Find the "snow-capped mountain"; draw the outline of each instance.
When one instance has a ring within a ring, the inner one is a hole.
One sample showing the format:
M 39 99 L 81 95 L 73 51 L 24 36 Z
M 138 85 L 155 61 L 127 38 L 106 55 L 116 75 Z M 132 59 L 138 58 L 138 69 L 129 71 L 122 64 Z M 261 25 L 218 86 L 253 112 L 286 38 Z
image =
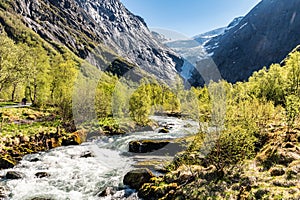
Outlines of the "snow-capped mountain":
M 224 79 L 230 82 L 234 82 L 247 80 L 253 73 L 255 71 L 259 70 L 265 66 L 268 67 L 273 63 L 280 63 L 296 46 L 300 44 L 300 0 L 288 0 L 288 4 L 286 0 L 263 0 L 255 7 L 235 26 L 221 35 L 212 39 L 206 43 L 205 48 L 209 53 L 213 53 L 211 57 L 215 63 Z M 201 76 L 195 71 L 191 79 L 190 80 L 193 85 L 201 85 Z
M 208 54 L 208 49 L 210 49 L 217 46 L 217 41 L 215 42 L 215 46 L 209 45 L 211 46 L 205 46 L 209 41 L 223 34 L 228 31 L 239 23 L 242 17 L 237 17 L 226 27 L 219 28 L 193 37 L 194 38 L 189 38 L 181 40 L 177 40 L 173 41 L 166 36 L 162 32 L 158 33 L 157 31 L 152 33 L 157 39 L 161 41 L 167 46 L 173 50 L 178 54 L 184 59 L 184 63 L 180 71 L 181 76 L 186 80 L 190 79 L 197 62 L 208 58 L 214 53 L 210 52 Z

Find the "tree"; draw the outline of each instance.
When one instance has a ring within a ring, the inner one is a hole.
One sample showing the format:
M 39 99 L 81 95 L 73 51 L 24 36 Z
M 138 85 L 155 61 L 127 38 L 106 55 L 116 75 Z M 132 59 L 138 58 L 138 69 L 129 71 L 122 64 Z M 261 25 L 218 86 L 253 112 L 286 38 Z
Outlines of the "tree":
M 30 53 L 29 55 L 30 50 L 28 46 L 24 44 L 18 44 L 15 49 L 16 49 L 16 55 L 17 55 L 15 60 L 14 65 L 15 66 L 10 79 L 10 83 L 12 88 L 11 91 L 11 101 L 15 101 L 16 92 L 17 88 L 20 84 L 24 84 L 26 79 L 25 77 L 29 70 L 28 63 L 30 59 Z M 24 95 L 25 94 L 22 94 L 22 98 Z
M 288 73 L 287 77 L 287 81 L 289 85 L 288 90 L 290 94 L 299 95 L 300 93 L 300 52 L 296 51 L 291 54 L 290 55 L 286 62 L 286 66 Z
M 286 119 L 288 127 L 288 133 L 293 127 L 294 123 L 296 119 L 299 115 L 300 111 L 300 100 L 299 96 L 294 95 L 290 95 L 286 97 Z
M 14 63 L 17 57 L 16 52 L 17 52 L 15 43 L 14 42 L 14 41 L 9 38 L 3 33 L 1 33 L 0 36 L 0 92 L 9 84 L 14 70 L 15 65 Z
M 140 125 L 143 126 L 147 124 L 149 120 L 148 118 L 150 114 L 151 106 L 151 100 L 149 94 L 147 93 L 146 86 L 145 84 L 142 84 L 132 95 L 129 102 L 129 109 L 131 118 Z
M 66 120 L 72 118 L 72 95 L 75 82 L 78 71 L 77 63 L 73 59 L 67 52 L 63 55 L 57 55 L 52 59 L 51 68 L 50 74 L 52 79 L 50 86 L 50 94 L 51 100 L 54 104 L 58 106 L 61 116 Z
M 29 69 L 27 75 L 26 83 L 27 85 L 26 89 L 30 99 L 33 105 L 40 105 L 44 102 L 45 102 L 47 98 L 49 95 L 49 88 L 50 82 L 49 73 L 50 65 L 49 58 L 46 51 L 40 46 L 36 46 L 38 47 L 31 48 L 30 55 L 30 59 L 28 65 L 29 65 Z

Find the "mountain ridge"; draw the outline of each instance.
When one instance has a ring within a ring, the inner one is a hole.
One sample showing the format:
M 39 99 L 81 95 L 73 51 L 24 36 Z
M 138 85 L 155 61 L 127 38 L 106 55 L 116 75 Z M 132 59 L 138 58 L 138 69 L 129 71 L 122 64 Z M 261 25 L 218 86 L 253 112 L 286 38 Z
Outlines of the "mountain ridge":
M 265 66 L 267 67 L 271 64 L 281 62 L 296 46 L 300 44 L 300 32 L 299 28 L 300 22 L 300 17 L 299 13 L 300 7 L 300 2 L 295 0 L 290 1 L 288 4 L 283 0 L 263 0 L 244 17 L 239 24 L 224 34 L 210 40 L 206 45 L 206 49 L 208 49 L 208 53 L 212 53 L 212 59 L 218 67 L 221 74 L 224 79 L 233 83 L 246 80 L 251 76 L 253 72 L 258 70 Z M 201 76 L 194 70 L 193 75 L 190 81 L 193 85 L 201 85 Z M 218 43 L 218 47 L 214 48 L 207 48 L 216 44 L 214 43 Z
M 61 1 L 51 0 L 18 0 L 14 1 L 10 1 L 10 12 L 22 18 L 23 23 L 35 32 L 46 41 L 55 47 L 57 45 L 63 45 L 67 47 L 79 57 L 88 61 L 103 71 L 118 57 L 122 57 L 135 65 L 139 66 L 144 70 L 155 76 L 159 79 L 171 82 L 177 74 L 176 69 L 182 65 L 181 58 L 172 51 L 159 43 L 152 36 L 144 20 L 140 17 L 133 14 L 123 6 L 119 0 L 103 0 L 99 1 L 91 0 L 87 1 L 73 0 L 65 0 Z

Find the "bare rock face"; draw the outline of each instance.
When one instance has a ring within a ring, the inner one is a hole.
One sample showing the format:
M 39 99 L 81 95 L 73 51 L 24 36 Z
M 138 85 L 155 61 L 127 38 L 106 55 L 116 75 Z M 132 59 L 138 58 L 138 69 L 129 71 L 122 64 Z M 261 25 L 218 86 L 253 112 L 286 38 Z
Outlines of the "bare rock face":
M 212 56 L 213 60 L 218 67 L 221 74 L 224 79 L 230 82 L 234 82 L 246 80 L 251 76 L 253 72 L 258 70 L 273 63 L 280 63 L 296 46 L 300 44 L 300 28 L 300 1 L 296 0 L 284 1 L 286 0 L 263 0 L 253 9 L 235 26 L 223 34 L 210 40 L 205 47 Z M 194 86 L 202 83 L 200 75 L 195 72 L 190 80 Z
M 183 62 L 181 58 L 154 39 L 143 19 L 127 10 L 119 0 L 17 0 L 12 3 L 14 11 L 20 15 L 27 26 L 31 28 L 43 38 L 51 44 L 56 45 L 65 45 L 80 57 L 89 61 L 100 69 L 105 70 L 109 64 L 118 57 L 122 57 L 158 78 L 166 80 L 167 82 L 173 80 L 175 75 L 177 74 L 176 70 L 182 66 Z

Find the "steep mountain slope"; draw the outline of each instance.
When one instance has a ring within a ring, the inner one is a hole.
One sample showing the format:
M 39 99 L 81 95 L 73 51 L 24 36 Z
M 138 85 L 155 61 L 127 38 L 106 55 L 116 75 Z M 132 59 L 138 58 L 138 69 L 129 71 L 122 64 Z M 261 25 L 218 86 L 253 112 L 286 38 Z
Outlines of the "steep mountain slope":
M 65 45 L 81 58 L 88 60 L 99 68 L 103 70 L 118 57 L 123 57 L 134 64 L 139 66 L 146 71 L 161 79 L 171 81 L 176 74 L 175 68 L 180 68 L 182 61 L 178 56 L 155 40 L 151 34 L 142 18 L 133 14 L 125 8 L 119 0 L 64 0 L 60 1 L 56 0 L 18 0 L 14 1 L 10 1 L 11 7 L 10 11 L 20 16 L 25 24 L 39 34 L 42 38 L 55 46 L 60 45 Z M 8 26 L 1 19 L 1 23 L 6 27 Z
M 219 69 L 223 78 L 231 82 L 246 80 L 253 72 L 260 69 L 264 66 L 268 66 L 272 63 L 279 62 L 294 48 L 300 43 L 300 1 L 296 0 L 287 1 L 283 0 L 263 0 L 233 28 L 222 35 L 209 41 L 206 45 L 206 49 L 211 53 L 213 52 L 212 58 Z M 199 85 L 201 78 L 195 71 L 193 77 L 189 80 L 195 85 Z M 217 43 L 218 43 L 217 48 L 207 48 Z

